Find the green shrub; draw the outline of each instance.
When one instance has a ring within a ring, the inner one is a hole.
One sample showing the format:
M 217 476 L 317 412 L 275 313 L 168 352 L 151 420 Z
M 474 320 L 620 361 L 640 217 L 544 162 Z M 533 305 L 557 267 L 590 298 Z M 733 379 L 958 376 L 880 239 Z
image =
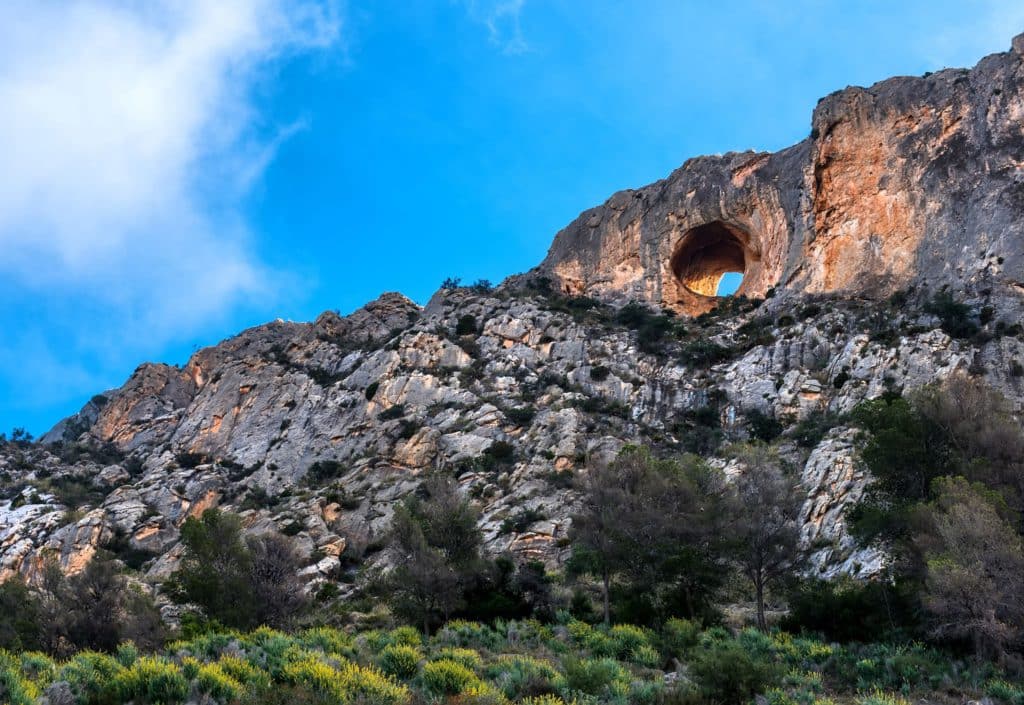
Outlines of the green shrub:
M 30 680 L 23 678 L 19 672 L 17 662 L 14 657 L 4 651 L 0 651 L 0 697 L 5 704 L 12 705 L 35 705 L 36 699 L 41 695 L 39 687 Z
M 130 667 L 139 657 L 139 652 L 136 646 L 131 642 L 126 642 L 119 645 L 115 653 L 115 657 L 120 664 L 125 667 Z
M 770 443 L 782 433 L 783 429 L 782 423 L 774 417 L 767 414 L 757 409 L 751 409 L 744 412 L 748 423 L 751 437 L 755 439 Z
M 990 696 L 1008 705 L 1024 705 L 1024 685 L 1019 684 L 1012 684 L 1008 681 L 996 679 L 986 683 L 984 691 L 986 695 Z
M 420 647 L 423 642 L 423 637 L 417 628 L 408 625 L 395 628 L 388 633 L 387 640 L 390 645 L 402 645 L 416 647 Z
M 725 703 L 736 703 L 747 702 L 755 695 L 777 685 L 780 678 L 779 668 L 768 659 L 754 657 L 736 641 L 727 641 L 714 644 L 698 652 L 690 666 L 690 674 L 703 695 L 710 700 Z
M 527 697 L 519 701 L 521 705 L 566 705 L 565 701 L 554 695 L 546 694 L 543 695 Z
M 477 322 L 474 316 L 467 314 L 459 317 L 455 331 L 456 336 L 473 335 L 477 334 L 478 330 Z
M 350 658 L 355 657 L 355 648 L 354 639 L 348 634 L 337 629 L 326 627 L 315 627 L 306 630 L 297 635 L 297 641 L 304 646 L 320 650 L 325 653 Z
M 493 442 L 484 452 L 485 456 L 499 463 L 511 461 L 514 457 L 515 451 L 514 447 L 510 442 L 499 440 Z
M 321 486 L 332 480 L 336 479 L 344 473 L 346 469 L 342 463 L 332 459 L 315 461 L 307 471 L 305 478 L 306 482 L 311 486 Z
M 595 656 L 616 656 L 616 645 L 606 632 L 579 620 L 571 620 L 567 625 L 571 638 L 579 647 L 588 651 Z
M 631 660 L 635 652 L 643 647 L 649 647 L 651 642 L 648 632 L 641 628 L 633 625 L 615 625 L 609 631 L 609 636 L 614 645 L 614 656 L 621 660 Z
M 496 684 L 502 691 L 505 696 L 511 699 L 523 698 L 529 696 L 542 696 L 556 693 L 564 684 L 564 680 L 557 670 L 549 663 L 530 656 L 518 655 L 502 655 L 493 663 L 488 666 L 485 672 L 488 679 Z
M 630 683 L 626 700 L 630 705 L 661 705 L 664 688 L 663 683 L 656 680 L 647 680 L 635 679 Z
M 243 659 L 232 655 L 222 655 L 217 663 L 224 673 L 245 686 L 257 690 L 264 690 L 270 687 L 270 675 L 265 671 L 260 669 Z
M 110 655 L 86 651 L 77 654 L 61 667 L 57 676 L 59 680 L 67 681 L 80 702 L 92 705 L 99 705 L 115 702 L 118 694 L 114 681 L 126 670 Z
M 397 420 L 398 419 L 403 418 L 406 412 L 403 404 L 396 404 L 380 412 L 377 416 L 378 420 L 383 421 Z
M 819 444 L 828 431 L 842 423 L 842 419 L 836 413 L 815 411 L 791 428 L 787 435 L 793 439 L 799 446 L 806 448 L 813 448 Z
M 645 644 L 632 650 L 627 660 L 632 663 L 641 666 L 649 668 L 657 668 L 661 663 L 661 658 L 658 651 L 653 646 Z
M 654 313 L 645 306 L 636 302 L 627 304 L 616 312 L 615 319 L 619 324 L 637 331 L 637 343 L 641 351 L 654 354 L 661 353 L 664 339 L 675 329 L 677 334 L 680 332 L 672 318 L 668 315 Z
M 199 668 L 195 678 L 196 685 L 199 692 L 204 693 L 215 699 L 222 701 L 234 700 L 240 697 L 244 690 L 244 685 L 231 676 L 219 664 L 203 664 Z
M 440 649 L 431 659 L 435 661 L 444 660 L 452 661 L 473 670 L 479 669 L 482 665 L 482 660 L 479 654 L 475 651 L 471 649 L 458 647 L 447 647 Z
M 520 511 L 513 516 L 505 518 L 499 528 L 499 535 L 505 535 L 511 533 L 521 533 L 527 530 L 530 526 L 536 522 L 544 520 L 546 517 L 541 511 L 535 508 L 528 508 Z
M 971 311 L 970 307 L 956 300 L 949 291 L 939 291 L 922 308 L 925 312 L 934 315 L 940 319 L 942 329 L 951 337 L 963 339 L 972 337 L 979 331 L 978 325 L 971 320 L 970 315 Z
M 27 652 L 20 655 L 19 659 L 19 663 L 21 674 L 36 683 L 47 683 L 53 680 L 56 674 L 56 666 L 53 660 L 45 654 L 37 652 Z
M 189 685 L 178 666 L 162 658 L 149 656 L 137 659 L 131 667 L 123 670 L 114 679 L 112 687 L 122 701 L 139 700 L 157 705 L 166 705 L 183 702 L 188 695 Z
M 670 618 L 665 624 L 660 635 L 659 644 L 661 654 L 666 658 L 681 658 L 687 655 L 693 647 L 697 645 L 701 632 L 699 624 L 694 621 L 676 618 Z
M 504 637 L 489 626 L 477 622 L 464 620 L 453 620 L 445 624 L 436 636 L 437 641 L 444 644 L 480 648 L 497 649 L 504 641 Z
M 524 406 L 524 407 L 506 409 L 504 413 L 507 419 L 513 424 L 520 427 L 529 425 L 537 413 L 533 407 Z
M 381 652 L 378 659 L 378 664 L 382 671 L 401 680 L 409 680 L 418 673 L 422 655 L 418 649 L 412 646 L 399 644 L 386 646 Z
M 618 662 L 611 658 L 585 659 L 578 659 L 574 657 L 568 657 L 562 661 L 565 680 L 565 687 L 570 692 L 575 691 L 595 696 L 604 695 L 623 695 L 628 691 L 629 677 Z
M 719 363 L 727 359 L 730 355 L 730 350 L 706 338 L 699 338 L 684 345 L 681 351 L 681 359 L 683 363 L 695 368 L 703 369 Z
M 444 659 L 425 664 L 422 671 L 421 676 L 424 687 L 431 693 L 435 695 L 457 695 L 468 689 L 470 686 L 479 684 L 479 679 L 471 669 L 460 663 Z
M 319 695 L 319 701 L 325 705 L 353 705 L 358 702 L 368 705 L 396 705 L 408 701 L 409 691 L 376 669 L 360 666 L 343 660 L 336 668 L 315 658 L 308 657 L 286 664 L 281 677 L 285 683 L 302 687 Z
M 857 705 L 911 705 L 907 700 L 894 694 L 889 694 L 877 691 L 856 701 Z

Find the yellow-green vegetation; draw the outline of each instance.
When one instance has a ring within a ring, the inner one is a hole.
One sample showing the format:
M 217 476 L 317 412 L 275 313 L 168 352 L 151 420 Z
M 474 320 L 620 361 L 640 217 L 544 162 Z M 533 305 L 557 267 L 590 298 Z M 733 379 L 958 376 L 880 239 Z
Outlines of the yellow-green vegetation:
M 423 658 L 422 653 L 415 647 L 402 644 L 386 646 L 381 652 L 379 659 L 379 666 L 384 672 L 401 680 L 409 680 L 419 672 L 420 663 Z
M 251 632 L 217 631 L 169 644 L 161 654 L 143 653 L 127 642 L 109 654 L 85 651 L 59 662 L 35 651 L 16 654 L 0 651 L 0 703 L 34 705 L 52 684 L 64 680 L 79 705 L 173 705 L 190 701 L 224 705 L 314 704 L 319 705 L 631 705 L 751 703 L 759 696 L 770 705 L 902 705 L 942 693 L 942 697 L 987 698 L 1006 705 L 1024 705 L 1024 690 L 1011 678 L 986 662 L 953 660 L 948 654 L 922 645 L 838 645 L 781 632 L 767 634 L 750 628 L 734 634 L 721 627 L 702 629 L 692 621 L 670 620 L 659 630 L 620 624 L 609 628 L 567 618 L 551 625 L 535 621 L 451 622 L 429 638 L 409 627 L 361 632 L 319 627 L 290 634 L 264 627 Z

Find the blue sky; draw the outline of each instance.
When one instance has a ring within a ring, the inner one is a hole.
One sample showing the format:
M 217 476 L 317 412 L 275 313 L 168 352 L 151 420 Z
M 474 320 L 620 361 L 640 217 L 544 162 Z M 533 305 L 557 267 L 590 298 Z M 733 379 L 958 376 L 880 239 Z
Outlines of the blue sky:
M 310 320 L 325 309 L 351 310 L 391 289 L 424 303 L 446 276 L 497 281 L 540 262 L 556 230 L 615 191 L 660 179 L 692 155 L 747 149 L 776 150 L 806 137 L 816 99 L 846 85 L 974 63 L 985 54 L 1004 50 L 1024 25 L 1024 6 L 1017 0 L 876 2 L 722 0 L 718 2 L 569 0 L 153 0 L 6 0 L 0 10 L 0 247 L 0 430 L 22 425 L 39 434 L 97 392 L 120 385 L 143 360 L 182 364 L 193 350 L 270 319 Z

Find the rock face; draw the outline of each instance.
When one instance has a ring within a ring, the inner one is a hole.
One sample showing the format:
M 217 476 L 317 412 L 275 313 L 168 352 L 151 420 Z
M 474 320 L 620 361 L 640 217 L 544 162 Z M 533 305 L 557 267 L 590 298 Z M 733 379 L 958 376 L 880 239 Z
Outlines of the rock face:
M 971 70 L 945 70 L 923 77 L 896 77 L 867 88 L 850 87 L 824 98 L 814 111 L 810 138 L 776 154 L 750 152 L 692 159 L 668 178 L 638 190 L 617 193 L 603 205 L 585 212 L 558 235 L 538 272 L 551 276 L 566 293 L 639 299 L 690 315 L 713 308 L 719 279 L 724 272 L 743 272 L 739 294 L 762 297 L 772 287 L 782 292 L 881 297 L 912 286 L 931 288 L 974 281 L 1002 287 L 1024 287 L 1024 222 L 1020 217 L 1024 201 L 1024 63 L 1019 36 L 1012 51 L 987 57 Z
M 868 479 L 857 457 L 856 433 L 840 419 L 858 403 L 892 390 L 911 390 L 955 374 L 981 375 L 1019 410 L 1024 402 L 1024 297 L 1024 65 L 1019 51 L 985 58 L 975 69 L 886 81 L 869 89 L 847 89 L 823 100 L 815 112 L 813 137 L 779 154 L 736 154 L 691 160 L 664 182 L 614 196 L 558 234 L 545 263 L 497 288 L 441 289 L 424 309 L 398 294 L 387 294 L 347 317 L 327 312 L 311 323 L 270 322 L 196 353 L 184 367 L 143 364 L 121 388 L 95 397 L 80 413 L 58 424 L 39 444 L 0 443 L 0 580 L 16 572 L 35 578 L 49 558 L 75 573 L 103 546 L 154 582 L 172 572 L 180 555 L 179 530 L 185 520 L 217 505 L 242 513 L 248 531 L 280 530 L 295 537 L 309 561 L 302 573 L 311 583 L 343 577 L 348 556 L 383 536 L 394 508 L 430 471 L 450 472 L 479 507 L 487 549 L 554 564 L 564 561 L 576 476 L 590 465 L 610 460 L 625 443 L 643 443 L 662 455 L 696 450 L 725 465 L 725 443 L 750 439 L 756 418 L 774 418 L 784 428 L 779 451 L 800 472 L 804 487 L 803 534 L 816 574 L 870 577 L 883 567 L 885 555 L 858 548 L 846 530 L 843 510 L 862 496 Z M 981 333 L 954 340 L 918 305 L 925 292 L 946 284 L 968 307 Z M 741 294 L 723 307 L 714 295 L 719 277 L 727 271 L 744 271 Z M 715 309 L 695 319 L 616 309 L 627 300 L 654 303 L 686 314 Z M 919 293 L 890 301 L 881 295 L 913 286 Z

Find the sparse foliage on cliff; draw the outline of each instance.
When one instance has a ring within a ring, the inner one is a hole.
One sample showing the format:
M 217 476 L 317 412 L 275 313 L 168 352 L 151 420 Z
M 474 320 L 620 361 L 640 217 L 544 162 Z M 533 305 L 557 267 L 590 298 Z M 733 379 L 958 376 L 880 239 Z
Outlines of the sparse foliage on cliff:
M 953 338 L 969 338 L 977 334 L 979 328 L 972 318 L 970 307 L 957 300 L 948 290 L 941 290 L 933 295 L 923 308 L 925 312 L 934 315 L 940 319 L 942 329 Z

